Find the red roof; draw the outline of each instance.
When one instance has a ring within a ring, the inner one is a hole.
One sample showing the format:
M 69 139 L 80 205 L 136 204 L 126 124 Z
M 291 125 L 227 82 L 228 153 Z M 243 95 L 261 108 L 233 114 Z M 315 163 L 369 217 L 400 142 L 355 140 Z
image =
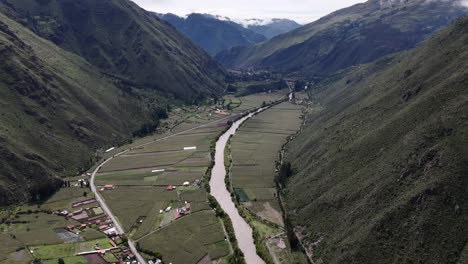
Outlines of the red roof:
M 171 190 L 175 189 L 175 187 L 171 185 L 170 185 L 165 189 L 167 190 Z

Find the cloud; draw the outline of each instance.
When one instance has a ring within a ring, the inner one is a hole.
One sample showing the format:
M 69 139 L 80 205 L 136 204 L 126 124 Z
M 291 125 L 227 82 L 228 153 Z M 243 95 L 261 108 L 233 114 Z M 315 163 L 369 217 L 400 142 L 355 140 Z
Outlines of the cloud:
M 206 13 L 230 17 L 235 20 L 241 19 L 258 18 L 262 19 L 281 18 L 286 18 L 293 19 L 301 23 L 306 23 L 311 22 L 334 11 L 366 0 L 270 0 L 196 0 L 132 0 L 142 7 L 148 10 L 161 13 L 173 13 L 182 16 L 193 12 L 200 13 Z

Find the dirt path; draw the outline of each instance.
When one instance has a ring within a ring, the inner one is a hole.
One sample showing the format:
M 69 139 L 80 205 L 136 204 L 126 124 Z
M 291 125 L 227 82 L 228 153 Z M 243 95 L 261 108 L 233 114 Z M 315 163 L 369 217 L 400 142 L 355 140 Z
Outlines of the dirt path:
M 275 239 L 275 238 L 285 234 L 286 233 L 282 232 L 268 239 L 267 238 L 266 245 L 267 247 L 271 256 L 272 256 L 273 260 L 275 263 L 276 264 L 281 264 L 281 261 L 280 261 L 275 253 L 275 251 L 271 248 L 270 244 L 271 240 Z

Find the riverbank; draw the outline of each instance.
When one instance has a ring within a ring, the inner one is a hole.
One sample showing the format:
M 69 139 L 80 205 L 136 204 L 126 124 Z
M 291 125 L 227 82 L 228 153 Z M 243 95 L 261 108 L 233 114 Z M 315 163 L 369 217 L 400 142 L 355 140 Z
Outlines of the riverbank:
M 242 216 L 239 213 L 231 198 L 231 193 L 226 188 L 225 182 L 226 170 L 224 163 L 224 149 L 231 135 L 233 135 L 239 126 L 246 120 L 251 117 L 254 113 L 250 113 L 250 114 L 234 122 L 230 128 L 222 135 L 221 135 L 216 143 L 215 163 L 211 173 L 210 186 L 211 194 L 217 201 L 222 209 L 229 217 L 231 219 L 238 245 L 244 256 L 246 262 L 250 264 L 262 264 L 266 263 L 257 255 L 252 229 Z
M 254 238 L 258 254 L 268 263 L 308 263 L 303 254 L 291 250 L 284 226 L 282 211 L 275 188 L 275 171 L 278 158 L 278 153 L 289 138 L 300 129 L 303 107 L 284 102 L 259 114 L 255 117 L 245 122 L 239 130 L 232 138 L 233 143 L 224 150 L 228 155 L 232 152 L 232 157 L 226 159 L 228 177 L 226 182 L 239 212 L 253 229 Z M 232 165 L 232 169 L 228 168 Z

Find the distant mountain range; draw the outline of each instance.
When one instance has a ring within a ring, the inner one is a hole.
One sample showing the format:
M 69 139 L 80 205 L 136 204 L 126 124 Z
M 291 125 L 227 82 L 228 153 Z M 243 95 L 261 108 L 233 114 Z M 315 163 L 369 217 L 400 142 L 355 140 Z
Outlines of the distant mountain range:
M 226 17 L 207 14 L 199 14 L 195 13 L 191 14 L 186 17 L 182 17 L 172 14 L 164 14 L 152 13 L 166 21 L 182 32 L 206 51 L 213 56 L 219 52 L 235 46 L 247 46 L 256 44 L 267 40 L 275 36 L 290 31 L 301 26 L 292 20 L 284 19 L 263 20 L 257 19 L 253 19 L 234 21 Z
M 268 41 L 251 46 L 243 46 L 235 47 L 217 54 L 216 59 L 228 68 L 248 68 L 267 69 L 279 72 L 304 72 L 321 75 L 328 74 L 353 65 L 370 62 L 384 55 L 395 52 L 412 48 L 455 19 L 467 13 L 467 9 L 459 5 L 457 0 L 437 1 L 414 0 L 402 1 L 369 0 L 367 2 L 336 11 L 316 21 L 276 37 Z
M 272 19 L 271 21 L 257 20 L 253 20 L 259 23 L 251 23 L 247 25 L 247 28 L 255 32 L 263 35 L 269 39 L 281 34 L 286 33 L 290 31 L 300 27 L 301 25 L 292 20 L 286 19 Z

